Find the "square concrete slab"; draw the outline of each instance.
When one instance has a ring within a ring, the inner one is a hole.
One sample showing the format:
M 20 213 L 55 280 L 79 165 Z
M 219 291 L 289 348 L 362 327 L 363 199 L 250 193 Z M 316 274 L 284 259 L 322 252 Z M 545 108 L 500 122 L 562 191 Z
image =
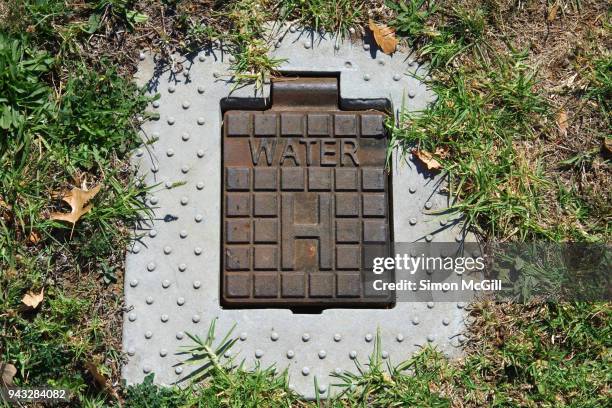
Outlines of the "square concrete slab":
M 192 368 L 178 365 L 182 358 L 174 353 L 191 344 L 185 333 L 204 335 L 214 318 L 221 338 L 234 324 L 239 341 L 226 356 L 245 361 L 246 367 L 275 365 L 279 370 L 288 369 L 291 386 L 308 398 L 335 392 L 333 372 L 356 371 L 355 362 L 367 363 L 377 332 L 381 333 L 382 357 L 398 363 L 429 342 L 450 356 L 458 355 L 465 315 L 462 302 L 397 302 L 393 308 L 328 308 L 317 314 L 295 313 L 286 308 L 223 308 L 221 298 L 223 286 L 228 297 L 265 300 L 273 296 L 325 299 L 361 297 L 362 277 L 354 268 L 361 262 L 353 250 L 361 242 L 388 242 L 391 231 L 395 242 L 452 242 L 459 234 L 456 222 L 436 212 L 448 207 L 447 196 L 439 192 L 444 180 L 423 170 L 408 156 L 393 153 L 388 203 L 384 203 L 386 178 L 380 170 L 379 159 L 359 159 L 359 171 L 354 174 L 351 154 L 344 155 L 345 166 L 337 166 L 340 146 L 320 141 L 317 171 L 309 175 L 309 166 L 298 167 L 290 151 L 278 172 L 263 154 L 258 157 L 267 172 L 254 171 L 251 152 L 243 151 L 251 166 L 224 162 L 222 127 L 228 140 L 281 138 L 314 137 L 321 141 L 334 135 L 359 140 L 359 149 L 377 152 L 384 141 L 379 138 L 383 130 L 375 113 L 289 112 L 267 116 L 251 112 L 233 113 L 223 120 L 223 106 L 256 106 L 263 110 L 270 96 L 268 83 L 261 91 L 248 86 L 236 88 L 229 67 L 232 57 L 216 49 L 200 52 L 192 61 L 184 61 L 183 71 L 175 74 L 156 64 L 154 56 L 142 53 L 138 81 L 160 96 L 150 107 L 159 113 L 159 120 L 148 122 L 142 129 L 144 145 L 135 152 L 133 161 L 143 182 L 153 187 L 148 202 L 154 210 L 153 219 L 140 225 L 127 256 L 125 287 L 126 314 L 122 343 L 129 358 L 122 375 L 130 385 L 153 373 L 158 384 L 173 384 L 185 377 Z M 279 69 L 282 73 L 313 72 L 339 76 L 341 108 L 355 111 L 363 100 L 390 107 L 397 117 L 401 108 L 420 111 L 434 98 L 430 91 L 414 77 L 427 75 L 408 53 L 396 52 L 392 57 L 363 45 L 289 26 L 278 33 L 273 57 L 287 59 Z M 336 264 L 335 287 L 331 290 L 332 274 L 267 269 L 284 261 L 278 243 L 283 237 L 278 218 L 284 207 L 296 209 L 296 194 L 316 190 L 320 206 L 337 212 L 329 222 L 337 237 L 330 264 Z M 272 194 L 276 199 L 276 212 L 272 199 L 251 200 L 254 194 Z M 254 273 L 254 250 L 264 251 Z M 334 199 L 325 197 L 338 182 L 341 186 Z M 343 146 L 348 153 L 354 146 L 349 143 Z M 278 190 L 290 192 L 285 200 Z M 366 211 L 369 220 L 358 219 Z M 308 162 L 296 152 L 295 159 Z M 396 280 L 406 277 L 397 272 Z

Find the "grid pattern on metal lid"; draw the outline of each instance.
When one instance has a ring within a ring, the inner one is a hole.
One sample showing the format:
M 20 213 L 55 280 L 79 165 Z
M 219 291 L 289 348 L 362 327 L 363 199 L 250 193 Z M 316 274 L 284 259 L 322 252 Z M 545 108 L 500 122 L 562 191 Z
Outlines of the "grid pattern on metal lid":
M 356 112 L 339 110 L 336 106 L 337 92 L 326 78 L 320 82 L 310 79 L 281 82 L 278 93 L 272 88 L 273 104 L 271 109 L 263 112 L 229 111 L 224 114 L 223 243 L 222 255 L 223 299 L 225 305 L 317 306 L 322 307 L 358 305 L 362 304 L 388 306 L 393 300 L 390 293 L 375 291 L 367 284 L 364 269 L 372 255 L 388 255 L 390 238 L 389 177 L 385 171 L 386 139 L 383 123 L 385 115 L 375 111 Z M 310 104 L 311 110 L 288 111 L 293 100 L 302 109 L 301 103 Z M 282 96 L 282 109 L 277 109 L 274 95 Z

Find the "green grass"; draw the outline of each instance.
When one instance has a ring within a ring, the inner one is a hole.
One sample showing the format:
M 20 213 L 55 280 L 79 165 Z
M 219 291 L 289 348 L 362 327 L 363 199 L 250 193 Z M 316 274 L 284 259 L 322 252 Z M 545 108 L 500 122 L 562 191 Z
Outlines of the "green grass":
M 33 232 L 41 236 L 43 242 L 62 244 L 63 237 L 56 235 L 67 225 L 48 219 L 49 211 L 58 208 L 58 200 L 52 198 L 53 194 L 73 184 L 88 181 L 90 185 L 103 182 L 105 188 L 97 200 L 106 199 L 106 207 L 95 208 L 94 212 L 85 216 L 78 231 L 85 234 L 84 244 L 91 240 L 87 237 L 98 235 L 101 241 L 107 244 L 107 248 L 98 247 L 103 258 L 114 247 L 104 232 L 111 232 L 108 221 L 119 216 L 134 220 L 141 205 L 136 198 L 143 192 L 132 183 L 122 184 L 117 178 L 125 178 L 128 168 L 116 166 L 139 142 L 134 121 L 135 114 L 142 112 L 148 100 L 132 85 L 110 68 L 102 72 L 96 72 L 83 66 L 70 67 L 72 75 L 63 85 L 62 93 L 58 95 L 44 82 L 44 77 L 52 74 L 52 61 L 46 53 L 37 51 L 31 47 L 27 40 L 2 36 L 0 40 L 0 63 L 8 67 L 0 84 L 4 97 L 2 101 L 3 117 L 2 126 L 8 135 L 0 141 L 0 163 L 4 171 L 0 174 L 0 185 L 4 202 L 10 205 L 1 221 L 2 234 L 2 261 L 16 268 L 20 245 L 26 243 Z
M 492 237 L 505 238 L 516 235 L 524 239 L 535 234 L 547 234 L 540 220 L 541 188 L 547 181 L 543 178 L 541 164 L 527 156 L 528 152 L 517 149 L 516 141 L 534 137 L 533 129 L 548 111 L 548 107 L 544 99 L 533 91 L 534 80 L 532 71 L 521 62 L 520 55 L 497 65 L 491 71 L 487 68 L 479 71 L 456 70 L 453 76 L 444 81 L 433 80 L 431 86 L 438 96 L 436 102 L 422 113 L 405 113 L 392 137 L 400 144 L 415 145 L 420 149 L 433 152 L 441 148 L 448 152 L 448 159 L 442 161 L 451 181 L 451 192 L 457 199 L 452 210 L 464 214 L 468 226 Z
M 554 122 L 555 109 L 540 86 L 537 69 L 528 62 L 529 50 L 516 49 L 507 41 L 499 45 L 485 30 L 488 21 L 494 19 L 493 11 L 486 4 L 469 8 L 456 5 L 445 7 L 428 7 L 427 3 L 413 1 L 403 6 L 393 5 L 398 14 L 391 23 L 408 36 L 407 42 L 417 47 L 419 57 L 430 64 L 432 79 L 429 84 L 439 98 L 423 112 L 404 113 L 398 124 L 392 128 L 394 140 L 408 153 L 412 146 L 430 152 L 442 151 L 444 155 L 438 157 L 450 182 L 450 193 L 454 200 L 453 211 L 464 215 L 467 228 L 477 231 L 487 239 L 509 240 L 542 238 L 555 240 L 606 241 L 610 236 L 610 222 L 598 216 L 610 211 L 610 207 L 594 202 L 596 193 L 587 199 L 571 193 L 557 182 L 556 173 L 559 167 L 548 165 L 543 153 L 546 148 L 546 138 L 553 138 L 557 128 Z M 609 121 L 610 78 L 608 58 L 594 61 L 589 88 L 585 96 L 598 102 L 605 120 Z M 564 164 L 577 165 L 598 156 L 599 148 L 577 154 Z M 550 195 L 559 197 L 560 207 L 550 208 Z M 437 22 L 433 26 L 427 18 Z
M 586 97 L 597 102 L 597 103 L 609 125 L 611 124 L 611 119 L 610 114 L 612 110 L 612 53 L 595 60 L 590 68 L 589 77 L 590 81 L 586 93 Z
M 169 61 L 173 53 L 191 53 L 218 40 L 235 59 L 232 67 L 237 79 L 262 85 L 282 62 L 267 56 L 272 45 L 264 27 L 269 20 L 291 21 L 347 36 L 358 37 L 370 18 L 395 28 L 403 44 L 416 48 L 418 58 L 432 68 L 430 84 L 439 99 L 420 114 L 405 113 L 392 128 L 394 140 L 406 147 L 448 151 L 440 160 L 449 178 L 455 211 L 463 213 L 469 225 L 487 239 L 518 241 L 534 238 L 608 242 L 610 235 L 610 164 L 601 147 L 610 130 L 610 52 L 605 47 L 609 23 L 593 16 L 602 11 L 590 2 L 577 6 L 562 2 L 554 27 L 582 17 L 591 27 L 569 52 L 570 72 L 549 72 L 558 60 L 540 65 L 534 55 L 540 40 L 521 36 L 534 30 L 542 40 L 546 31 L 534 28 L 532 15 L 546 15 L 548 7 L 529 3 L 525 7 L 541 7 L 531 14 L 502 2 L 442 1 L 371 2 L 338 0 L 240 0 L 229 2 L 174 0 L 145 1 L 103 0 L 71 3 L 60 0 L 12 0 L 0 6 L 0 324 L 0 360 L 17 366 L 17 386 L 65 386 L 74 392 L 73 406 L 92 407 L 118 405 L 117 400 L 93 380 L 90 363 L 111 382 L 119 379 L 123 262 L 131 226 L 143 212 L 142 198 L 148 187 L 137 185 L 127 153 L 137 145 L 138 116 L 147 121 L 147 97 L 130 82 L 138 49 L 151 48 Z M 389 364 L 379 356 L 380 342 L 358 375 L 344 373 L 336 379 L 343 396 L 324 401 L 306 402 L 289 389 L 287 376 L 268 367 L 248 371 L 236 361 L 219 359 L 200 380 L 184 389 L 155 387 L 150 377 L 141 385 L 116 388 L 125 406 L 142 407 L 203 406 L 546 406 L 603 406 L 610 396 L 610 304 L 563 304 L 519 305 L 474 304 L 471 310 L 472 322 L 463 360 L 449 361 L 434 348 Z M 66 209 L 53 193 L 82 184 L 103 186 L 90 211 L 74 226 L 48 219 L 51 212 Z M 220 354 L 214 330 L 193 342 L 192 364 L 204 364 Z M 20 302 L 26 291 L 44 289 L 46 297 L 38 310 L 25 311 Z M 553 93 L 549 78 L 569 78 L 577 72 L 576 82 L 563 93 Z M 572 123 L 567 135 L 559 135 L 555 118 L 560 109 L 569 111 Z M 231 336 L 220 344 L 232 345 Z
M 285 0 L 280 2 L 280 18 L 298 22 L 303 25 L 310 27 L 318 31 L 323 31 L 335 33 L 339 35 L 346 36 L 350 34 L 350 30 L 358 28 L 358 26 L 364 23 L 366 8 L 366 4 L 349 0 Z
M 6 31 L 0 34 L 0 104 L 2 136 L 0 140 L 0 333 L 0 360 L 13 362 L 19 368 L 19 385 L 45 385 L 67 387 L 77 394 L 96 393 L 85 365 L 91 362 L 107 375 L 115 376 L 121 360 L 120 344 L 115 337 L 119 323 L 122 263 L 129 236 L 129 226 L 143 214 L 142 198 L 147 187 L 137 187 L 126 159 L 128 152 L 139 144 L 137 114 L 146 115 L 144 109 L 149 99 L 118 71 L 112 62 L 100 60 L 100 67 L 95 68 L 78 59 L 53 54 L 52 49 L 61 49 L 64 38 L 46 30 L 37 37 Z M 93 201 L 93 209 L 74 226 L 49 219 L 50 212 L 68 210 L 54 195 L 58 192 L 84 184 L 88 187 L 102 183 L 102 189 Z M 24 7 L 36 6 L 26 17 L 39 20 L 41 28 L 47 20 L 61 19 L 71 12 L 59 2 L 24 3 Z M 20 300 L 30 290 L 37 292 L 45 288 L 45 299 L 36 311 L 24 310 Z

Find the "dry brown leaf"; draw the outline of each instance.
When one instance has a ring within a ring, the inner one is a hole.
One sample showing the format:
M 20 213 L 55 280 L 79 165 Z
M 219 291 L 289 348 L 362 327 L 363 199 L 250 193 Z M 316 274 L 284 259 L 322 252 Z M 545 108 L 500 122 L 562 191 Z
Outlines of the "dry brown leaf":
M 9 387 L 13 385 L 13 379 L 17 372 L 17 370 L 15 366 L 11 364 L 7 363 L 4 363 L 0 361 L 0 371 L 2 383 L 3 384 Z
M 75 187 L 71 190 L 61 195 L 63 201 L 70 205 L 71 209 L 71 213 L 59 213 L 57 212 L 50 214 L 50 219 L 70 222 L 74 225 L 82 216 L 91 210 L 93 206 L 91 204 L 87 204 L 99 191 L 101 186 L 99 185 L 89 190 L 83 190 L 77 187 Z
M 604 153 L 608 155 L 608 156 L 612 155 L 612 139 L 608 138 L 604 138 L 602 145 Z
M 438 147 L 435 152 L 435 154 L 441 158 L 445 159 L 447 158 L 449 154 L 449 151 L 448 147 L 443 148 L 439 147 Z
M 559 130 L 560 134 L 563 136 L 567 136 L 568 121 L 568 117 L 567 112 L 563 109 L 562 109 L 558 112 L 556 120 Z
M 118 400 L 118 395 L 111 385 L 106 377 L 100 372 L 95 364 L 91 362 L 87 362 L 85 365 L 87 369 L 92 376 L 96 384 L 100 389 L 104 390 L 110 394 Z
M 383 52 L 387 54 L 392 54 L 396 49 L 398 44 L 398 40 L 395 36 L 395 30 L 385 25 L 375 23 L 371 18 L 369 21 L 369 27 L 373 34 L 376 42 Z
M 424 150 L 416 149 L 412 152 L 421 162 L 427 166 L 428 170 L 438 170 L 442 168 L 442 165 L 435 159 L 433 154 Z M 448 153 L 448 149 L 437 148 L 435 154 L 439 157 L 443 158 L 447 157 Z
M 37 244 L 40 240 L 40 236 L 36 231 L 32 230 L 29 235 L 28 237 L 28 241 L 33 244 Z
M 10 205 L 0 196 L 0 218 L 4 218 L 5 216 L 10 219 L 12 208 L 12 206 Z
M 43 300 L 44 298 L 44 288 L 41 290 L 39 294 L 35 294 L 34 292 L 30 291 L 27 292 L 22 299 L 22 303 L 31 308 L 32 309 L 36 309 Z
M 13 207 L 8 204 L 7 204 L 5 200 L 0 196 L 0 209 L 4 209 L 11 210 L 12 208 Z
M 555 21 L 559 7 L 559 2 L 555 2 L 549 10 L 547 20 L 549 22 Z
M 17 271 L 15 268 L 9 267 L 8 270 L 5 271 L 5 276 L 7 279 L 11 279 L 17 276 Z

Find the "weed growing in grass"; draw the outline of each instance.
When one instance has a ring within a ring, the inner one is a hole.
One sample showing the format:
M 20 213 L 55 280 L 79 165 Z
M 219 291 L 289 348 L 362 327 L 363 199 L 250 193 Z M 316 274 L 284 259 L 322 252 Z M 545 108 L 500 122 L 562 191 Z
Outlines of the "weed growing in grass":
M 44 82 L 40 80 L 40 76 L 48 73 L 53 60 L 46 52 L 35 50 L 19 39 L 0 34 L 0 84 L 2 84 L 0 101 L 2 108 L 0 119 L 0 127 L 6 131 L 24 133 L 26 126 L 33 127 L 40 126 L 44 120 L 44 115 L 51 109 L 50 89 Z M 3 148 L 7 148 L 8 138 L 3 138 L 0 142 Z
M 182 381 L 189 380 L 194 381 L 198 381 L 209 377 L 216 374 L 227 377 L 226 367 L 227 363 L 223 365 L 221 361 L 225 352 L 231 349 L 238 339 L 230 337 L 235 327 L 231 328 L 223 338 L 219 341 L 217 346 L 213 346 L 216 340 L 215 326 L 216 328 L 216 318 L 210 325 L 205 339 L 201 339 L 199 336 L 188 334 L 188 336 L 196 345 L 189 347 L 184 351 L 177 354 L 190 357 L 182 362 L 178 365 L 195 365 L 200 366 L 180 380 Z
M 349 0 L 284 0 L 279 3 L 281 19 L 295 19 L 305 26 L 311 27 L 317 31 L 323 31 L 335 33 L 339 35 L 345 36 L 349 35 L 350 29 L 354 29 L 358 26 L 363 23 L 366 11 L 366 5 L 361 2 L 357 2 Z
M 254 82 L 257 89 L 261 88 L 270 75 L 274 75 L 283 60 L 271 58 L 269 54 L 270 48 L 269 33 L 270 23 L 274 20 L 271 2 L 264 0 L 241 0 L 229 3 L 218 10 L 213 11 L 213 16 L 224 24 L 210 25 L 200 19 L 183 15 L 183 20 L 187 25 L 187 39 L 191 50 L 197 49 L 213 40 L 221 40 L 223 50 L 230 52 L 236 58 L 231 67 L 235 74 L 238 86 L 245 81 Z
M 277 69 L 285 60 L 281 59 L 272 58 L 268 55 L 269 47 L 264 41 L 258 40 L 253 40 L 248 43 L 243 43 L 239 46 L 235 55 L 236 61 L 231 65 L 234 70 L 239 81 L 235 86 L 239 86 L 242 80 L 254 81 L 256 89 L 261 89 L 264 83 L 271 75 L 275 73 Z
M 341 381 L 335 384 L 341 391 L 336 402 L 346 406 L 359 406 L 367 402 L 368 406 L 378 407 L 399 406 L 448 406 L 450 400 L 439 393 L 431 390 L 432 386 L 437 388 L 442 372 L 446 373 L 451 369 L 441 353 L 430 347 L 426 346 L 421 351 L 411 358 L 395 366 L 391 362 L 382 360 L 382 339 L 378 332 L 372 353 L 369 357 L 367 367 L 363 367 L 360 363 L 356 361 L 356 372 L 347 371 L 333 375 Z
M 435 4 L 426 4 L 426 0 L 411 0 L 404 2 L 385 1 L 385 3 L 395 14 L 394 18 L 390 21 L 390 25 L 395 28 L 398 35 L 406 37 L 409 42 L 413 43 L 421 35 L 425 32 L 428 19 L 435 11 Z

